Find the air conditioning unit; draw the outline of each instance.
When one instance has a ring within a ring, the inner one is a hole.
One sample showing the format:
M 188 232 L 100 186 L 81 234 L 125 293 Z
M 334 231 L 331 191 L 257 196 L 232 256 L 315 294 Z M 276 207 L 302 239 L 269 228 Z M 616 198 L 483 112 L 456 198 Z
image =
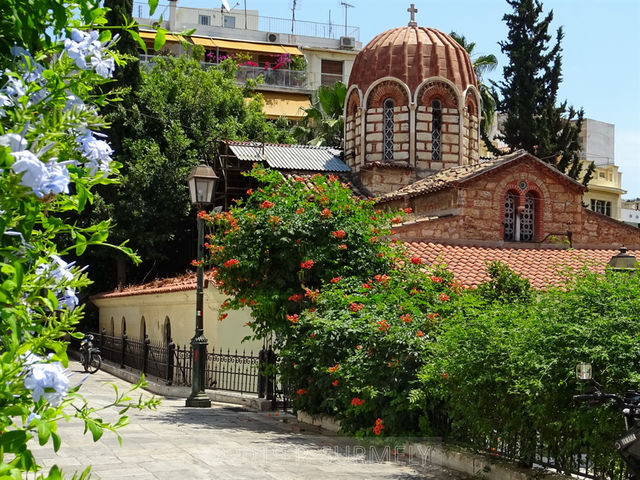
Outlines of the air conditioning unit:
M 271 43 L 275 43 L 279 42 L 279 35 L 276 33 L 269 32 L 266 36 L 266 40 Z
M 353 37 L 349 37 L 343 36 L 341 37 L 340 38 L 340 48 L 345 49 L 351 49 L 355 48 L 355 38 Z

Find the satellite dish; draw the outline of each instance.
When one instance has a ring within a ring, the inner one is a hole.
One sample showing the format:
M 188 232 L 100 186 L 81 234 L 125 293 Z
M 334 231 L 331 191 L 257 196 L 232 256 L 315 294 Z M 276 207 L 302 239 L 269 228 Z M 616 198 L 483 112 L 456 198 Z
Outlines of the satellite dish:
M 228 0 L 221 0 L 222 4 L 222 7 L 228 12 L 232 11 L 229 5 Z

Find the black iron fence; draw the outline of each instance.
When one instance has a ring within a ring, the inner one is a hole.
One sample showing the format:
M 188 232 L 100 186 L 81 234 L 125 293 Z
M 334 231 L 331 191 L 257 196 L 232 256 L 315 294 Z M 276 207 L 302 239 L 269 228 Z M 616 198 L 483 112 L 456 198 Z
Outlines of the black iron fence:
M 263 347 L 257 354 L 252 351 L 222 350 L 208 352 L 205 370 L 205 388 L 252 394 L 271 400 L 274 408 L 280 407 L 285 409 L 289 408 L 291 404 L 287 390 L 281 386 L 280 380 L 276 373 L 277 356 L 270 347 Z M 193 358 L 192 346 L 177 346 L 172 342 L 167 344 L 152 342 L 147 335 L 143 340 L 127 338 L 127 335 L 115 336 L 107 335 L 104 330 L 100 333 L 91 332 L 96 346 L 100 348 L 103 358 L 124 367 L 129 367 L 155 377 L 165 380 L 168 385 L 191 386 Z

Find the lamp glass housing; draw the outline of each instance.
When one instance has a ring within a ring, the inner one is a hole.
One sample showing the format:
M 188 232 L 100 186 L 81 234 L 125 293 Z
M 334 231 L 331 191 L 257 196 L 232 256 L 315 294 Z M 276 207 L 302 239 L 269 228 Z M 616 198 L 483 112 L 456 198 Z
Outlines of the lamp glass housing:
M 218 178 L 212 168 L 206 165 L 199 165 L 191 171 L 188 177 L 188 181 L 191 203 L 195 205 L 204 205 L 212 203 L 215 184 Z

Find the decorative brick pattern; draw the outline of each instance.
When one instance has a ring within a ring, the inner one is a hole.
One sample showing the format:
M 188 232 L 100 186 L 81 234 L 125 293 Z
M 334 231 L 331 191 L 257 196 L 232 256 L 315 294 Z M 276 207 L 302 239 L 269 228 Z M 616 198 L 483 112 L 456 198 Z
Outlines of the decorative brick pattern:
M 398 82 L 392 81 L 384 81 L 377 85 L 369 95 L 367 102 L 367 109 L 378 108 L 382 108 L 384 101 L 389 98 L 393 99 L 394 103 L 397 107 L 406 106 L 410 103 L 407 97 L 406 91 Z
M 384 161 L 383 154 L 384 150 L 383 139 L 384 124 L 383 123 L 383 107 L 367 109 L 365 120 L 365 142 L 366 146 L 365 157 L 365 163 Z M 394 139 L 393 158 L 392 163 L 398 162 L 402 162 L 402 165 L 407 166 L 409 161 L 409 109 L 405 106 L 397 106 L 393 109 L 394 113 Z
M 411 26 L 391 29 L 378 35 L 372 40 L 358 53 L 351 71 L 349 85 L 357 84 L 363 92 L 378 79 L 388 76 L 395 78 L 408 85 L 412 93 L 426 79 L 439 76 L 450 80 L 461 92 L 465 91 L 468 85 L 477 85 L 471 61 L 465 50 L 447 34 L 432 28 Z
M 439 170 L 445 168 L 450 168 L 460 164 L 459 135 L 459 115 L 456 108 L 442 108 L 441 137 L 441 160 L 435 163 L 432 158 L 432 140 L 431 133 L 433 129 L 433 110 L 430 104 L 428 106 L 419 105 L 416 110 L 416 167 L 420 169 Z
M 352 171 L 357 172 L 361 166 L 360 162 L 361 156 L 361 134 L 362 122 L 360 112 L 360 97 L 358 89 L 350 93 L 347 103 L 345 123 L 345 130 L 344 155 L 345 161 Z

